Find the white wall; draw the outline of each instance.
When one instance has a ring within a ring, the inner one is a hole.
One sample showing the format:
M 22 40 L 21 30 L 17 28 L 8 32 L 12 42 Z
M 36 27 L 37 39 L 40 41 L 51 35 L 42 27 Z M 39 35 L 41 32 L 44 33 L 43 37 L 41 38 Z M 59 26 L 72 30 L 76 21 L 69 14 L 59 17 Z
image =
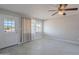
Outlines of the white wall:
M 3 25 L 4 20 L 2 19 L 0 19 L 0 48 L 2 48 L 7 47 L 13 45 L 21 43 L 20 42 L 20 29 L 21 31 L 20 22 L 21 24 L 20 16 L 18 14 L 5 10 L 0 9 L 0 15 L 5 15 L 9 16 L 16 17 L 15 19 L 16 25 L 16 32 L 12 33 L 4 32 L 4 27 L 3 29 L 4 23 Z
M 51 39 L 56 38 L 58 38 L 64 40 L 76 42 L 79 42 L 79 14 L 75 14 L 73 15 L 65 16 L 61 16 L 50 19 L 45 21 L 44 24 L 44 31 L 45 35 L 48 35 L 46 36 L 53 38 Z

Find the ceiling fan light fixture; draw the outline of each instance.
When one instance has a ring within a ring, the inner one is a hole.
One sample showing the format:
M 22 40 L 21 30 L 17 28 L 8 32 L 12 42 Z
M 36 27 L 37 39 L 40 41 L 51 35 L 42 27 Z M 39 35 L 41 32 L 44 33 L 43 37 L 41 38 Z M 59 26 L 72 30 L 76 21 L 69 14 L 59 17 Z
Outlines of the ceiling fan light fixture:
M 61 15 L 63 15 L 64 11 L 59 11 L 58 13 Z

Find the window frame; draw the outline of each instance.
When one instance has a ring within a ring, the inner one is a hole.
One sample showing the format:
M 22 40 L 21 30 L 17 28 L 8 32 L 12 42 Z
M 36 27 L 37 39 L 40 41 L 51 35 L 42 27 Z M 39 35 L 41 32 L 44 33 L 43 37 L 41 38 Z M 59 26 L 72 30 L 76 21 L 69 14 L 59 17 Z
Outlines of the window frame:
M 16 24 L 15 19 L 4 18 L 4 25 L 3 23 L 4 27 L 4 32 L 16 32 L 16 26 L 15 22 Z M 9 29 L 8 31 L 8 27 L 10 27 Z M 13 29 L 14 27 L 14 31 Z M 6 24 L 6 25 L 5 26 L 5 24 Z

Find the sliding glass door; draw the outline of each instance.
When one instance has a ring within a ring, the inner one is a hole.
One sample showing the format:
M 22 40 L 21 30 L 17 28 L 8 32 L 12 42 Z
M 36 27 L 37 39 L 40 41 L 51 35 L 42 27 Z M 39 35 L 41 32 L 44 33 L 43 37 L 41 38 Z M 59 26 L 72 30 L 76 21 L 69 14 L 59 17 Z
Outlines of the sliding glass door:
M 32 19 L 32 23 L 31 21 L 32 25 L 31 24 L 32 28 L 31 30 L 32 32 L 32 40 L 36 39 L 40 39 L 42 37 L 43 29 L 42 30 L 43 25 L 43 21 L 42 20 L 38 20 Z

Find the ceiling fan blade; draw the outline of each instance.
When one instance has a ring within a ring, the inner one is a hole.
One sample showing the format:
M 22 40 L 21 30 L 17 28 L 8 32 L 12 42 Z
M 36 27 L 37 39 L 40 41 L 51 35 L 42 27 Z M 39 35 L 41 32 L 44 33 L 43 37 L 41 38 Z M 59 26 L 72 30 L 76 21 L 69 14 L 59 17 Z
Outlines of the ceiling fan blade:
M 54 13 L 50 16 L 56 15 L 58 12 L 58 11 Z
M 50 11 L 58 11 L 56 10 L 47 10 Z
M 63 10 L 68 11 L 78 10 L 78 8 L 68 8 Z

